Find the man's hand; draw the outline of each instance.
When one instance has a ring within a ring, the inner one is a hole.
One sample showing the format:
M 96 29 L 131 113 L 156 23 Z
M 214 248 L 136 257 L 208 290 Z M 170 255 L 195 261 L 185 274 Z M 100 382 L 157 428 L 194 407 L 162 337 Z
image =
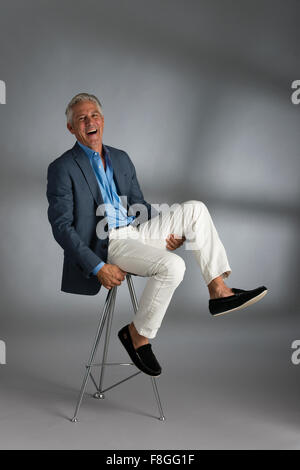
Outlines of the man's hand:
M 186 240 L 185 236 L 181 237 L 177 236 L 179 235 L 170 234 L 166 239 L 167 243 L 166 248 L 170 250 L 174 250 L 181 246 L 184 242 Z
M 120 268 L 116 265 L 110 264 L 105 264 L 96 274 L 98 279 L 105 288 L 110 289 L 115 286 L 117 285 L 121 285 L 121 282 L 124 280 L 127 273 Z

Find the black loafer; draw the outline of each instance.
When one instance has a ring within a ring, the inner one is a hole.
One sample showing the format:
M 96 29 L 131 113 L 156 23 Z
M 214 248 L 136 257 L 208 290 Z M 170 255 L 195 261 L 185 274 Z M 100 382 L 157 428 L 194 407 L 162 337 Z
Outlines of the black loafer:
M 234 295 L 209 300 L 209 310 L 212 315 L 215 316 L 227 313 L 231 311 L 241 309 L 247 307 L 252 304 L 260 300 L 267 294 L 267 289 L 264 285 L 257 288 L 252 290 L 247 290 L 232 288 Z
M 161 373 L 161 367 L 152 351 L 152 347 L 150 343 L 141 346 L 135 350 L 132 341 L 129 330 L 129 324 L 121 329 L 118 333 L 118 337 L 129 355 L 134 364 L 143 372 L 151 376 L 159 376 Z

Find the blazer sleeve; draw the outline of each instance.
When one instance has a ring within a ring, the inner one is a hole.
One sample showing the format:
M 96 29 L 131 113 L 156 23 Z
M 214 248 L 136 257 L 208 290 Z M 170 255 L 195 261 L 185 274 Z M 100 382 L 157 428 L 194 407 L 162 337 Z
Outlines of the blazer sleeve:
M 136 171 L 135 167 L 128 154 L 126 154 L 128 159 L 131 170 L 131 179 L 129 195 L 129 204 L 130 206 L 134 204 L 142 204 L 147 207 L 147 212 L 148 216 L 147 220 L 156 216 L 160 213 L 159 212 L 145 200 L 137 178 Z
M 48 210 L 48 219 L 51 225 L 54 238 L 63 249 L 68 257 L 82 270 L 85 277 L 89 278 L 93 276 L 92 270 L 102 261 L 82 240 L 75 229 L 73 223 L 73 206 L 74 202 L 71 178 L 65 164 L 58 164 L 54 161 L 49 165 L 47 175 L 47 197 L 49 205 Z

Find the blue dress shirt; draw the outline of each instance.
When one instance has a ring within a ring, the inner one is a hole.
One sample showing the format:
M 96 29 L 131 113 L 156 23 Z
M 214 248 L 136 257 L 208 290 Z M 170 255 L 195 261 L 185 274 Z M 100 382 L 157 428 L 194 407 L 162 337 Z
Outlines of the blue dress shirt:
M 135 216 L 128 216 L 127 211 L 122 204 L 116 188 L 113 176 L 113 170 L 108 149 L 102 144 L 106 166 L 106 171 L 104 169 L 101 157 L 99 153 L 77 141 L 88 157 L 100 188 L 106 211 L 109 230 L 116 227 L 129 225 L 135 218 Z M 105 263 L 105 262 L 101 261 L 92 271 L 95 276 Z

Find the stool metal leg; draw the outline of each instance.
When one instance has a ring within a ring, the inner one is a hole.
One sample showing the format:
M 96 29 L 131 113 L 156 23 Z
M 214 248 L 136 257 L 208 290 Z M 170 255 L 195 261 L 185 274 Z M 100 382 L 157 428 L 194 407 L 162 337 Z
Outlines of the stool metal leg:
M 102 361 L 101 370 L 100 381 L 98 389 L 94 396 L 96 398 L 104 398 L 104 394 L 102 392 L 102 388 L 104 377 L 104 370 L 107 358 L 108 347 L 110 338 L 111 328 L 113 317 L 115 305 L 116 296 L 117 292 L 117 286 L 116 286 L 112 288 L 114 292 L 112 294 L 112 300 L 110 304 L 109 313 L 107 323 L 106 333 L 105 338 L 105 342 L 103 352 L 103 357 Z
M 77 422 L 77 416 L 82 400 L 90 373 L 92 365 L 99 343 L 106 319 L 109 312 L 111 303 L 114 296 L 114 287 L 108 293 L 106 299 L 101 318 L 98 327 L 94 342 L 90 355 L 89 361 L 86 367 L 86 371 L 81 388 L 78 399 L 76 407 L 74 417 L 70 420 L 73 422 Z
M 138 303 L 133 283 L 132 278 L 130 274 L 127 274 L 126 277 L 130 294 L 133 307 L 135 313 L 137 312 L 138 308 Z M 165 416 L 164 416 L 162 407 L 156 382 L 156 378 L 154 377 L 150 377 L 152 384 L 155 396 L 159 410 L 160 414 L 160 420 L 163 421 L 165 420 Z

